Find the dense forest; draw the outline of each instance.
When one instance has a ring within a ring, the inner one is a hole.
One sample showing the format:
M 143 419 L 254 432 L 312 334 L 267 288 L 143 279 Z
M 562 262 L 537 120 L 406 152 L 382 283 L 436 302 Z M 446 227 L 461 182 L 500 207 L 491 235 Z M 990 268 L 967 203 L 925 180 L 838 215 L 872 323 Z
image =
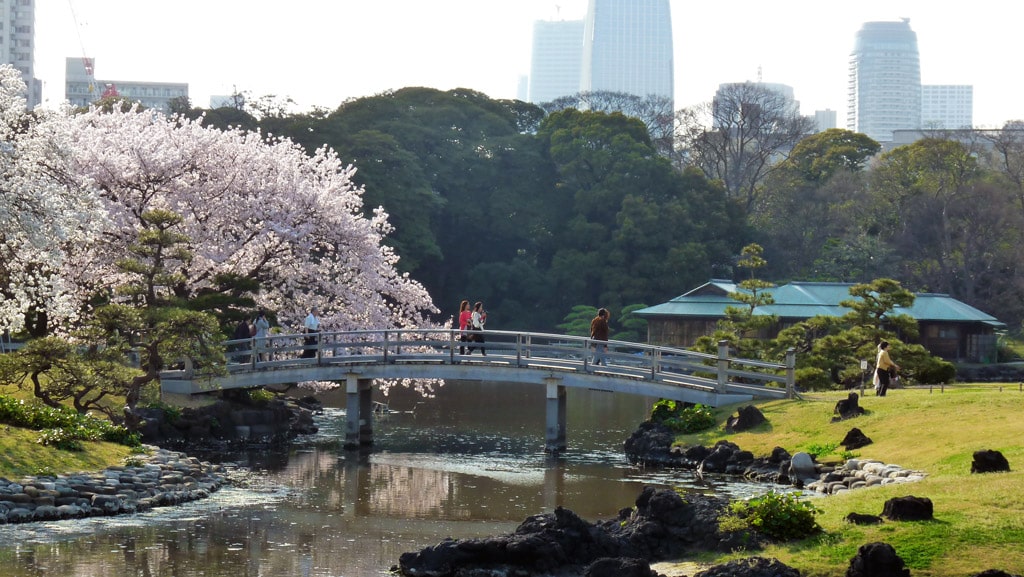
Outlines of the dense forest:
M 807 122 L 769 93 L 742 86 L 744 92 L 689 110 L 652 112 L 651 103 L 633 98 L 635 114 L 603 111 L 599 94 L 577 108 L 575 99 L 543 108 L 519 101 L 495 100 L 475 91 L 408 88 L 345 102 L 336 109 L 295 115 L 268 99 L 232 108 L 179 110 L 210 125 L 256 128 L 268 136 L 291 138 L 311 152 L 326 145 L 358 169 L 354 179 L 364 187 L 366 212 L 383 206 L 394 228 L 387 240 L 401 257 L 399 268 L 424 285 L 447 320 L 463 298 L 486 303 L 491 329 L 552 331 L 579 305 L 610 308 L 614 318 L 629 305 L 662 303 L 713 278 L 736 278 L 740 249 L 753 241 L 764 247 L 767 266 L 759 273 L 766 281 L 835 281 L 864 283 L 880 277 L 895 278 L 911 291 L 947 293 L 985 311 L 1017 329 L 1024 318 L 1024 288 L 1018 248 L 1024 235 L 1024 125 L 1012 123 L 1000 131 L 949 133 L 886 151 L 864 135 L 838 129 L 812 134 Z

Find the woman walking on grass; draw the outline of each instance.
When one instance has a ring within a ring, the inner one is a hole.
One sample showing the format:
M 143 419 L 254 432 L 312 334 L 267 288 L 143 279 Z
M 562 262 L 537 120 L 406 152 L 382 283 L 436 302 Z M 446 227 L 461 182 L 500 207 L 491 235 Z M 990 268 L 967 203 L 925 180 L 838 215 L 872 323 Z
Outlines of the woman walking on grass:
M 889 343 L 883 340 L 879 343 L 876 361 L 876 376 L 878 380 L 878 387 L 876 390 L 876 396 L 886 396 L 886 393 L 891 383 L 891 380 L 897 373 L 899 366 L 892 361 L 888 351 Z

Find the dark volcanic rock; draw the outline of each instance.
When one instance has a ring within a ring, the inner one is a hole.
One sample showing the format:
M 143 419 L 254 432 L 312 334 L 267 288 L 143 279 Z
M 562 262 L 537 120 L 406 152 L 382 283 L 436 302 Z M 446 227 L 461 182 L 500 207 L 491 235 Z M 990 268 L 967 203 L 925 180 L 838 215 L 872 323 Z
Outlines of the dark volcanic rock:
M 745 559 L 735 560 L 722 565 L 718 565 L 697 573 L 693 577 L 800 577 L 799 571 L 784 564 L 775 559 L 770 560 L 760 557 L 753 557 Z
M 838 415 L 842 420 L 853 418 L 861 415 L 865 413 L 863 407 L 859 406 L 859 394 L 850 392 L 847 399 L 838 401 L 834 409 L 834 414 Z
M 743 475 L 746 479 L 762 482 L 784 484 L 790 484 L 790 479 L 788 474 L 791 457 L 788 451 L 780 447 L 775 447 L 769 457 L 754 458 Z
M 726 473 L 729 465 L 735 457 L 741 450 L 735 443 L 723 440 L 716 443 L 711 452 L 699 465 L 698 470 L 701 474 L 714 473 Z
M 717 520 L 729 503 L 726 499 L 701 495 L 687 495 L 685 499 L 674 491 L 645 487 L 636 501 L 634 510 L 624 510 L 625 514 L 614 520 L 598 523 L 607 532 L 628 545 L 623 551 L 629 555 L 653 560 L 675 559 L 694 551 L 720 550 L 721 537 L 717 530 Z
M 762 412 L 753 405 L 749 405 L 739 409 L 737 416 L 731 416 L 727 419 L 726 426 L 726 431 L 735 432 L 745 431 L 755 427 L 767 421 Z
M 301 434 L 311 434 L 317 431 L 313 418 L 315 398 L 311 404 L 308 400 L 297 401 L 283 396 L 267 401 L 254 401 L 240 395 L 234 395 L 210 405 L 197 408 L 184 408 L 179 415 L 171 416 L 163 410 L 145 408 L 135 410 L 141 419 L 140 432 L 143 442 L 168 447 L 187 447 L 217 446 L 227 444 L 260 444 L 285 442 Z
M 971 468 L 971 473 L 1006 472 L 1010 471 L 1009 463 L 1001 452 L 992 450 L 977 451 L 973 455 L 973 460 Z
M 721 539 L 717 530 L 717 519 L 728 505 L 725 499 L 696 495 L 687 496 L 685 500 L 673 490 L 658 490 L 648 487 L 639 495 L 634 509 L 624 509 L 618 518 L 594 524 L 586 522 L 567 509 L 557 508 L 553 513 L 530 516 L 511 535 L 471 540 L 447 540 L 417 552 L 401 554 L 398 569 L 402 575 L 440 577 L 480 573 L 537 574 L 558 572 L 580 574 L 586 569 L 590 575 L 611 575 L 616 566 L 630 572 L 617 574 L 645 577 L 651 574 L 646 562 L 680 558 L 695 551 L 720 550 Z M 646 563 L 630 561 L 640 559 Z
M 646 560 L 631 558 L 603 558 L 595 561 L 584 570 L 584 577 L 659 577 L 659 574 L 651 569 L 649 564 Z
M 871 444 L 873 441 L 869 438 L 858 428 L 852 428 L 840 443 L 845 449 L 851 451 Z
M 887 500 L 884 505 L 883 509 L 882 516 L 892 520 L 908 521 L 927 520 L 933 520 L 933 505 L 930 499 L 926 498 L 911 496 L 905 496 Z
M 881 517 L 873 515 L 851 512 L 844 518 L 847 522 L 858 525 L 879 524 L 884 521 Z
M 1021 577 L 1020 575 L 1010 574 L 1001 570 L 989 569 L 977 574 L 973 577 Z
M 904 562 L 890 545 L 880 542 L 876 542 L 861 546 L 855 556 L 851 559 L 849 567 L 846 573 L 846 577 L 910 577 L 910 571 L 905 566 Z
M 664 465 L 673 464 L 678 461 L 678 457 L 672 455 L 670 451 L 676 435 L 665 425 L 651 421 L 644 421 L 625 442 L 624 451 L 631 462 L 646 465 Z

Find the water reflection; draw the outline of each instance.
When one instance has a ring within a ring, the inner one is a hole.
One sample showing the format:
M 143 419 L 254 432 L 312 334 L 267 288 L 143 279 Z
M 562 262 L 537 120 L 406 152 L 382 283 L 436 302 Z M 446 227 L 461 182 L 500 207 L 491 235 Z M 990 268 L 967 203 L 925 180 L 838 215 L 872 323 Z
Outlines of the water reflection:
M 527 516 L 564 505 L 590 521 L 614 516 L 620 508 L 630 507 L 644 485 L 687 486 L 693 490 L 742 493 L 753 486 L 700 483 L 688 473 L 639 470 L 629 465 L 621 454 L 621 443 L 645 416 L 654 400 L 592 391 L 568 391 L 568 450 L 557 459 L 544 454 L 544 388 L 482 383 L 448 383 L 432 401 L 424 402 L 409 391 L 396 390 L 387 401 L 395 412 L 376 421 L 374 447 L 370 453 L 343 452 L 344 418 L 341 409 L 328 409 L 319 421 L 321 432 L 282 451 L 263 451 L 227 456 L 255 471 L 252 487 L 223 489 L 204 501 L 122 517 L 0 527 L 0 576 L 163 576 L 186 577 L 328 576 L 363 577 L 385 575 L 402 553 L 437 543 L 446 537 L 471 538 L 510 532 Z M 325 397 L 326 404 L 344 407 L 342 397 Z

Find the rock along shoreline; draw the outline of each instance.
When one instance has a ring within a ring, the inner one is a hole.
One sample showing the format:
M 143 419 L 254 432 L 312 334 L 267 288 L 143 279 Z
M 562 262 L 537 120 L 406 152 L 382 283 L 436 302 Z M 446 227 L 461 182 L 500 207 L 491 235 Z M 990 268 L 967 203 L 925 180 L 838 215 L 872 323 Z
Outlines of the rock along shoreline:
M 230 468 L 200 461 L 183 453 L 150 446 L 146 446 L 150 453 L 138 455 L 139 464 L 135 466 L 112 466 L 98 472 L 27 477 L 16 481 L 0 478 L 0 524 L 7 524 L 63 520 L 137 513 L 157 507 L 177 505 L 208 497 L 230 481 Z

